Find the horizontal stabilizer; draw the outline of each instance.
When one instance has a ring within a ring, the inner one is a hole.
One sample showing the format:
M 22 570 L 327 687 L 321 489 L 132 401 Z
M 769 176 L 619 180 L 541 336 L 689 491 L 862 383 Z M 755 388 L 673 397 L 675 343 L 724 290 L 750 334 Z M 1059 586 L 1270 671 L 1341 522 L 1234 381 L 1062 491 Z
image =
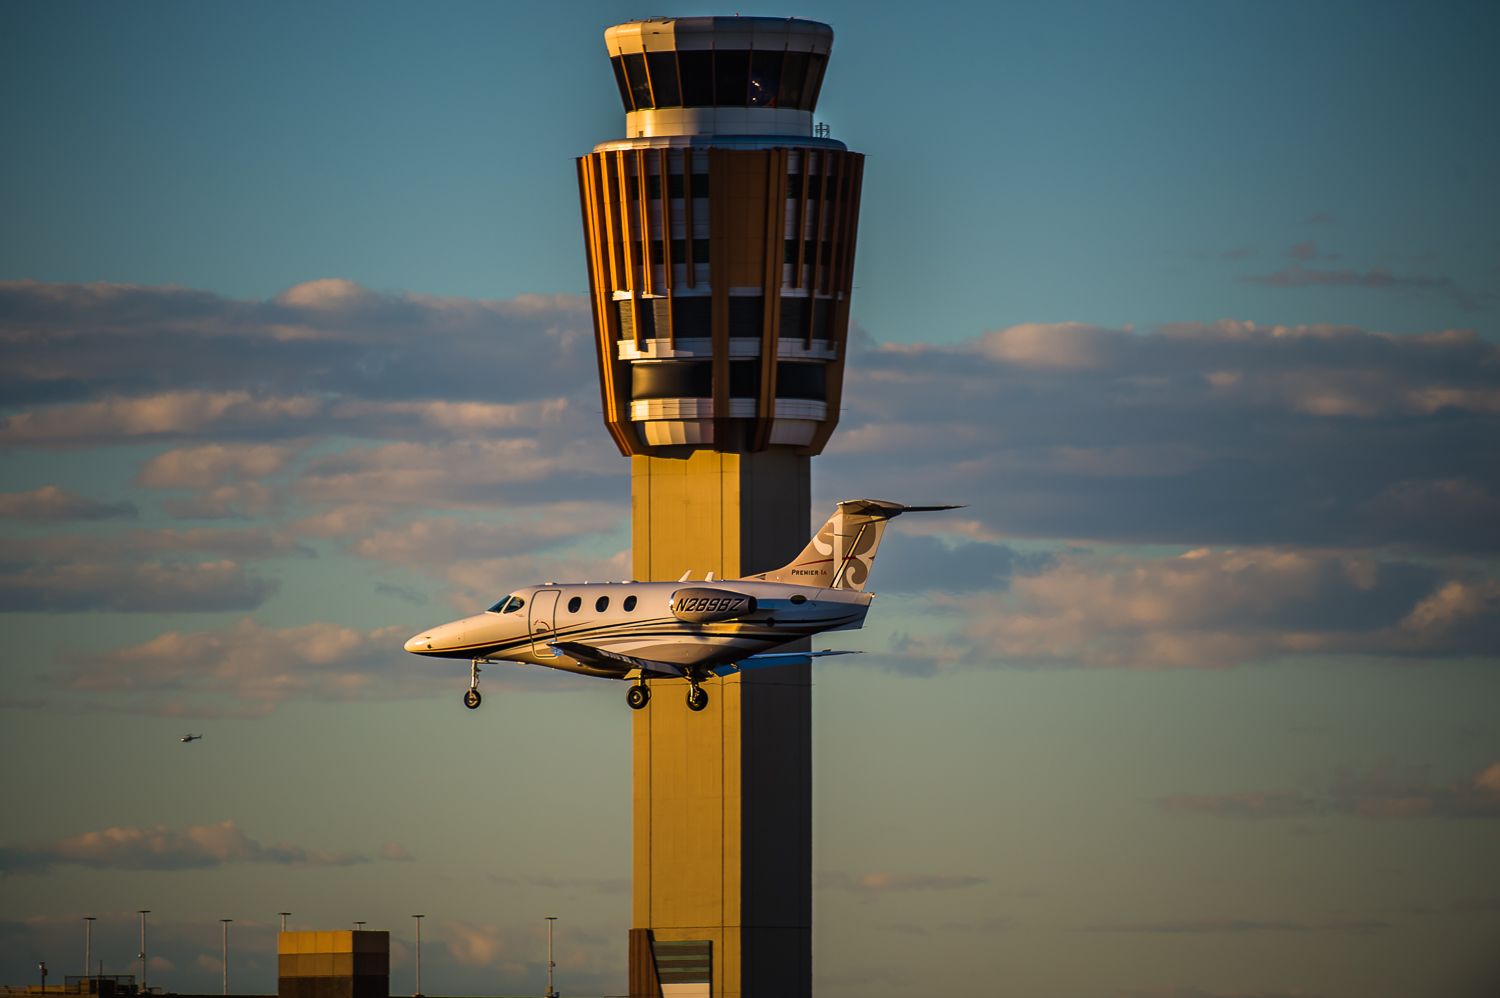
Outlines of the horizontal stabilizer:
M 733 663 L 726 664 L 712 669 L 715 675 L 724 676 L 737 672 L 754 669 L 805 663 L 812 658 L 836 655 L 857 654 L 862 652 L 850 650 L 824 650 L 818 651 L 771 653 L 752 655 Z

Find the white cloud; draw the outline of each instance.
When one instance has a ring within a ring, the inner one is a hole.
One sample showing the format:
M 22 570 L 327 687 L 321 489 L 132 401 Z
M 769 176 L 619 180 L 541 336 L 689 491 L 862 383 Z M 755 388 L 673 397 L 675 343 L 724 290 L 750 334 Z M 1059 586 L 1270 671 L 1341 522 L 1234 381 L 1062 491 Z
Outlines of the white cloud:
M 312 396 L 258 396 L 243 390 L 220 391 L 184 390 L 134 397 L 111 396 L 104 399 L 19 412 L 0 422 L 0 444 L 77 444 L 133 438 L 202 435 L 211 430 L 231 432 L 273 427 L 288 421 L 305 421 L 322 412 L 325 402 Z
M 307 465 L 296 487 L 300 497 L 318 502 L 344 504 L 357 502 L 442 507 L 494 508 L 501 497 L 520 488 L 571 478 L 594 478 L 603 468 L 612 473 L 623 473 L 619 466 L 602 460 L 607 445 L 601 433 L 587 443 L 569 447 L 543 447 L 537 440 L 521 437 L 453 441 L 441 444 L 397 443 L 354 449 L 313 459 Z
M 1341 772 L 1328 788 L 1314 792 L 1284 789 L 1216 794 L 1175 794 L 1158 799 L 1158 806 L 1169 813 L 1239 819 L 1267 819 L 1324 815 L 1345 815 L 1382 821 L 1433 818 L 1500 819 L 1500 762 L 1492 763 L 1471 779 L 1440 783 L 1430 780 L 1423 771 L 1401 774 L 1387 761 L 1363 773 Z
M 208 562 L 66 563 L 0 571 L 0 612 L 72 612 L 106 610 L 128 612 L 209 611 L 244 610 L 259 606 L 277 588 L 273 581 L 249 575 L 242 565 L 228 559 Z
M 143 465 L 137 475 L 136 482 L 146 488 L 163 489 L 211 489 L 222 485 L 267 477 L 279 473 L 305 448 L 303 444 L 215 443 L 173 449 L 154 456 Z
M 276 629 L 246 617 L 223 629 L 195 632 L 171 631 L 139 644 L 68 664 L 68 688 L 79 692 L 110 693 L 109 707 L 173 716 L 197 710 L 199 717 L 212 712 L 266 713 L 289 700 L 386 699 L 426 692 L 434 688 L 428 669 L 400 649 L 409 632 L 397 625 L 364 632 L 328 622 Z
M 132 518 L 138 515 L 137 507 L 131 502 L 106 502 L 90 499 L 54 485 L 47 485 L 25 492 L 0 494 L 0 518 L 36 521 L 58 521 L 101 520 L 115 518 Z
M 101 868 L 140 870 L 192 869 L 242 863 L 266 863 L 319 866 L 339 866 L 368 861 L 368 857 L 353 852 L 330 852 L 284 843 L 264 845 L 245 834 L 233 821 L 228 820 L 214 824 L 191 825 L 178 831 L 167 826 L 114 826 L 49 842 L 12 846 L 0 846 L 0 868 L 8 872 L 33 872 L 64 864 Z
M 1339 654 L 1441 657 L 1500 654 L 1500 583 L 1480 578 L 1445 577 L 1428 565 L 1381 560 L 1369 555 L 1283 549 L 1193 550 L 1177 557 L 1151 558 L 1082 553 L 1066 554 L 1013 577 L 1008 592 L 935 597 L 936 605 L 955 611 L 965 623 L 958 638 L 903 643 L 899 652 L 938 665 L 978 661 L 1027 666 L 1070 665 L 1110 668 L 1225 668 L 1283 656 Z

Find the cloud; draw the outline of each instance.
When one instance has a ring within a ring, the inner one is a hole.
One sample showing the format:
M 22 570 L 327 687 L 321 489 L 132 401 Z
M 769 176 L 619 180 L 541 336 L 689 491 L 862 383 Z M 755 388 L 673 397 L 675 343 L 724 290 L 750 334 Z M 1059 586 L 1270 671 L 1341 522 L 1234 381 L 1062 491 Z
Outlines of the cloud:
M 203 435 L 208 432 L 235 434 L 262 431 L 307 421 L 323 411 L 325 402 L 312 396 L 264 396 L 241 390 L 220 391 L 182 390 L 135 397 L 110 396 L 96 401 L 56 406 L 14 414 L 0 423 L 0 444 L 81 444 L 144 438 L 166 438 Z
M 831 871 L 818 875 L 818 889 L 850 891 L 861 893 L 893 893 L 960 890 L 984 885 L 988 882 L 987 878 L 970 875 L 954 875 L 874 871 L 858 874 Z
M 1456 568 L 1445 572 L 1425 563 L 1389 560 L 1363 554 L 1260 548 L 1228 550 L 1196 549 L 1175 557 L 1144 557 L 1102 553 L 1063 553 L 1036 570 L 1013 576 L 1009 591 L 934 597 L 935 607 L 952 611 L 965 624 L 937 639 L 903 643 L 895 650 L 920 668 L 983 661 L 1022 666 L 1075 665 L 1104 668 L 1226 668 L 1275 658 L 1319 654 L 1428 658 L 1500 655 L 1500 582 Z
M 908 520 L 902 519 L 900 526 L 887 532 L 879 552 L 880 590 L 891 592 L 959 592 L 979 590 L 996 591 L 1006 588 L 1015 572 L 1037 572 L 1052 562 L 1051 555 L 1022 553 L 1007 545 L 977 541 L 948 542 L 905 530 Z
M 483 560 L 539 550 L 563 542 L 577 541 L 596 534 L 611 532 L 621 527 L 626 509 L 605 503 L 562 502 L 540 509 L 511 509 L 509 522 L 495 523 L 448 517 L 413 520 L 397 526 L 369 531 L 353 540 L 348 550 L 359 557 L 412 567 L 442 568 L 460 560 Z
M 84 659 L 63 658 L 68 688 L 78 692 L 110 694 L 107 703 L 111 709 L 141 711 L 164 716 L 212 716 L 230 711 L 253 715 L 266 713 L 288 701 L 383 699 L 431 691 L 430 672 L 400 650 L 410 630 L 394 625 L 364 632 L 332 623 L 317 623 L 278 629 L 246 617 L 222 629 L 198 632 L 170 631 L 136 645 Z
M 1419 274 L 1396 275 L 1379 266 L 1363 271 L 1349 269 L 1323 270 L 1301 266 L 1302 261 L 1319 259 L 1314 244 L 1307 242 L 1293 247 L 1292 255 L 1299 262 L 1288 268 L 1264 275 L 1246 277 L 1246 281 L 1279 288 L 1336 287 L 1442 293 L 1464 309 L 1477 310 L 1482 307 L 1480 298 L 1466 292 L 1449 277 Z
M 537 440 L 523 437 L 453 441 L 439 444 L 397 443 L 355 448 L 315 458 L 306 465 L 295 489 L 303 500 L 332 504 L 370 503 L 390 505 L 493 509 L 502 496 L 523 501 L 561 494 L 582 498 L 599 491 L 600 466 L 622 474 L 606 453 L 602 434 L 596 434 L 579 446 L 547 447 Z
M 527 968 L 525 959 L 519 955 L 514 934 L 492 924 L 474 923 L 458 920 L 446 920 L 442 923 L 442 941 L 453 961 L 462 966 L 492 968 L 506 974 L 517 975 L 524 974 Z
M 1500 430 L 1500 348 L 1462 330 L 1401 337 L 1336 326 L 1271 326 L 1225 321 L 1175 324 L 1147 334 L 1074 324 L 1016 326 L 956 345 L 885 345 L 855 351 L 848 365 L 842 422 L 821 462 L 821 475 L 849 494 L 888 495 L 893 461 L 905 482 L 920 482 L 922 494 L 899 499 L 970 502 L 964 515 L 998 538 L 1035 537 L 1138 543 L 1316 545 L 1322 547 L 1402 546 L 1457 555 L 1500 550 L 1500 468 L 1490 458 L 1491 442 Z
M 1374 919 L 1331 918 L 1318 921 L 1288 920 L 1269 920 L 1216 917 L 1165 921 L 1107 923 L 1089 927 L 1087 931 L 1095 932 L 1165 934 L 1241 934 L 1368 933 L 1382 931 L 1391 927 L 1389 923 Z
M 0 571 L 0 612 L 38 612 L 61 613 L 92 611 L 145 612 L 211 612 L 255 609 L 277 589 L 275 581 L 254 577 L 232 560 L 189 563 L 151 562 L 128 564 L 70 563 Z
M 1447 554 L 1500 551 L 1500 472 L 1487 457 L 1500 423 L 1500 349 L 1465 330 L 1398 336 L 1336 326 L 1274 326 L 1228 321 L 1175 324 L 1147 333 L 1076 323 L 1020 323 L 951 346 L 856 343 L 848 367 L 842 426 L 821 463 L 823 477 L 859 494 L 889 494 L 893 461 L 934 497 L 972 500 L 971 517 L 995 538 L 1034 537 L 1146 543 L 1407 546 Z M 251 516 L 310 504 L 465 508 L 621 493 L 624 470 L 600 426 L 591 326 L 584 298 L 532 297 L 490 301 L 376 293 L 336 278 L 298 285 L 270 301 L 242 301 L 183 289 L 0 283 L 0 390 L 8 402 L 0 445 L 49 449 L 113 443 L 165 443 L 175 448 L 142 466 L 141 485 L 189 493 L 162 497 L 163 510 L 182 517 Z M 338 453 L 330 440 L 371 442 Z
M 1316 993 L 1299 990 L 1290 991 L 1280 990 L 1256 990 L 1252 991 L 1238 990 L 1206 989 L 1194 986 L 1177 986 L 1164 988 L 1146 988 L 1120 991 L 1121 998 L 1319 998 Z
M 0 439 L 61 442 L 73 434 L 95 439 L 112 433 L 102 417 L 113 412 L 125 418 L 117 432 L 198 435 L 182 417 L 189 411 L 202 412 L 223 428 L 254 416 L 269 433 L 277 415 L 294 421 L 336 414 L 339 401 L 458 401 L 515 405 L 561 397 L 583 388 L 594 394 L 591 326 L 586 299 L 580 296 L 524 296 L 502 301 L 375 293 L 346 281 L 310 281 L 268 301 L 240 301 L 205 292 L 120 285 L 68 285 L 21 281 L 0 283 L 0 394 L 16 405 L 48 407 L 73 402 L 74 409 L 28 415 L 0 431 Z
M 388 841 L 381 846 L 380 857 L 389 861 L 406 862 L 414 859 L 411 853 L 400 843 L 393 841 Z
M 103 502 L 78 495 L 55 485 L 45 485 L 27 492 L 0 494 L 0 518 L 36 521 L 88 521 L 118 518 L 135 518 L 139 512 L 132 502 Z
M 224 611 L 255 609 L 277 590 L 276 582 L 250 574 L 243 561 L 287 554 L 309 556 L 312 552 L 286 535 L 259 528 L 229 530 L 197 529 L 134 530 L 109 536 L 63 534 L 17 540 L 7 545 L 7 559 L 0 563 L 0 612 L 74 612 L 104 610 L 121 612 Z
M 230 483 L 259 479 L 280 473 L 305 446 L 300 444 L 266 444 L 216 443 L 173 449 L 154 456 L 143 465 L 136 476 L 137 485 L 155 489 L 208 489 Z
M 1361 774 L 1346 772 L 1339 774 L 1330 787 L 1318 794 L 1284 790 L 1222 794 L 1178 794 L 1160 798 L 1156 804 L 1168 813 L 1242 819 L 1264 819 L 1317 815 L 1346 815 L 1376 820 L 1400 820 L 1422 818 L 1500 818 L 1500 761 L 1487 767 L 1471 779 L 1436 785 L 1422 773 L 1401 775 L 1388 762 Z
M 492 883 L 506 887 L 524 886 L 540 888 L 550 891 L 581 891 L 593 894 L 621 895 L 630 893 L 631 883 L 630 878 L 562 877 L 535 875 L 520 877 L 491 875 L 487 878 Z
M 245 834 L 232 820 L 214 824 L 189 826 L 179 831 L 162 824 L 150 827 L 116 826 L 48 842 L 0 847 L 0 870 L 10 873 L 41 872 L 59 865 L 76 865 L 98 869 L 155 870 L 197 869 L 243 863 L 266 863 L 308 866 L 344 866 L 368 861 L 368 857 L 348 852 L 328 852 L 285 843 L 263 845 Z

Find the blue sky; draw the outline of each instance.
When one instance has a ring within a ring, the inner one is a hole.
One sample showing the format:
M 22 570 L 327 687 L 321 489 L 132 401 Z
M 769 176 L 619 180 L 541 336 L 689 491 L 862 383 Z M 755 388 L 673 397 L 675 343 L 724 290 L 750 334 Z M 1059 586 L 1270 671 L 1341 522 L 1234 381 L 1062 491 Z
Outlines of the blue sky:
M 1500 19 L 1492 4 L 1080 3 L 895 9 L 824 3 L 792 13 L 833 23 L 838 39 L 817 118 L 867 159 L 844 422 L 814 472 L 815 507 L 848 495 L 969 503 L 961 516 L 893 528 L 873 581 L 883 594 L 853 657 L 821 664 L 815 698 L 816 976 L 820 995 L 991 994 L 998 975 L 1027 995 L 1168 997 L 1476 995 L 1500 977 L 1494 838 L 1499 817 L 1500 477 L 1494 455 L 1500 420 L 1500 135 L 1492 125 Z M 606 25 L 648 12 L 607 4 L 6 4 L 0 40 L 0 218 L 0 558 L 6 823 L 0 842 L 0 977 L 77 973 L 86 913 L 108 970 L 130 972 L 136 908 L 153 909 L 153 982 L 184 992 L 217 986 L 219 917 L 235 917 L 235 990 L 270 992 L 275 911 L 308 928 L 366 921 L 395 933 L 393 988 L 407 986 L 411 912 L 425 910 L 423 985 L 429 993 L 532 993 L 543 986 L 545 914 L 558 914 L 563 992 L 608 995 L 622 986 L 628 909 L 628 715 L 614 684 L 494 670 L 483 711 L 461 711 L 462 670 L 401 655 L 404 636 L 539 578 L 628 576 L 628 473 L 599 424 L 572 159 L 623 128 L 600 36 Z

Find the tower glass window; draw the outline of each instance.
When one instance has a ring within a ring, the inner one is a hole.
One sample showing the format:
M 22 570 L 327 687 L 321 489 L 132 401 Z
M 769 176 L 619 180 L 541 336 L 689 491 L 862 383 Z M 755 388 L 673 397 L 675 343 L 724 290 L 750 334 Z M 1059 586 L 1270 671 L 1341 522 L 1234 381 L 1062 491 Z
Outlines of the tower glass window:
M 827 63 L 827 56 L 819 54 L 810 54 L 808 72 L 803 95 L 803 100 L 800 106 L 806 109 L 814 108 L 818 99 Z
M 804 86 L 810 53 L 802 52 L 785 52 L 780 75 L 780 106 L 801 109 L 807 107 L 803 101 Z
M 650 75 L 655 107 L 674 107 L 682 105 L 681 89 L 679 85 L 676 53 L 671 51 L 665 52 L 648 52 L 646 58 Z
M 630 88 L 625 76 L 622 56 L 615 56 L 611 60 L 621 99 L 626 111 L 634 110 L 632 103 Z
M 624 56 L 624 69 L 628 81 L 634 108 L 638 110 L 653 108 L 650 85 L 648 80 L 644 53 L 631 53 Z
M 712 106 L 714 102 L 714 53 L 710 50 L 678 52 L 678 61 L 680 69 L 682 99 L 685 106 L 692 107 Z
M 748 51 L 725 50 L 714 53 L 715 105 L 720 106 L 746 106 L 748 102 L 748 90 L 750 55 Z
M 784 53 L 777 51 L 754 51 L 751 56 L 751 61 L 748 100 L 751 106 L 762 106 L 773 107 L 778 106 L 781 74 Z

